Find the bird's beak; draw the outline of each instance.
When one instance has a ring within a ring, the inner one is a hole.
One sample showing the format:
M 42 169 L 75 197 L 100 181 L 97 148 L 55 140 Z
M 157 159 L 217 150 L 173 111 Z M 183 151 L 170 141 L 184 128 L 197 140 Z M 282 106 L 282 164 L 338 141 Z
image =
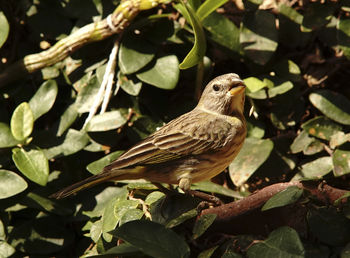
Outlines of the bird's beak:
M 230 92 L 231 96 L 236 96 L 244 92 L 245 91 L 245 87 L 246 87 L 244 83 L 242 82 L 241 82 L 237 85 L 233 86 L 233 88 L 231 88 L 229 92 Z

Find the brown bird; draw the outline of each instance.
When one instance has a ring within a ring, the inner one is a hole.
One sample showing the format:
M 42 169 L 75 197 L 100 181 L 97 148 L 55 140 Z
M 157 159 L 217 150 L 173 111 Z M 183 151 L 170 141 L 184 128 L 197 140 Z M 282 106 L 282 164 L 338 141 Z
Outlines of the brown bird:
M 245 94 L 245 85 L 238 75 L 234 73 L 230 73 L 217 77 L 208 83 L 196 107 L 191 111 L 169 122 L 151 135 L 131 148 L 117 159 L 103 169 L 102 173 L 95 175 L 55 193 L 51 196 L 58 199 L 66 197 L 81 190 L 109 180 L 144 179 L 157 183 L 178 184 L 183 191 L 189 191 L 191 183 L 210 179 L 224 170 L 236 156 L 242 147 L 246 134 L 246 125 L 243 113 Z

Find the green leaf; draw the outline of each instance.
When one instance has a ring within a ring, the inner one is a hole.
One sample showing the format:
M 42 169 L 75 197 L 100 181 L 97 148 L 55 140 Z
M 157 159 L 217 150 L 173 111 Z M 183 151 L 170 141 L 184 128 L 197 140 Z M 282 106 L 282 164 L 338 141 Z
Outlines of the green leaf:
M 196 13 L 198 17 L 201 21 L 207 17 L 207 16 L 213 12 L 222 5 L 229 1 L 227 0 L 208 0 L 201 4 L 201 5 L 196 12 Z
M 7 40 L 10 28 L 7 20 L 6 17 L 2 11 L 0 13 L 0 49 L 6 41 Z
M 271 140 L 265 139 L 247 138 L 244 143 L 243 147 L 233 162 L 230 164 L 229 169 L 230 176 L 232 181 L 236 186 L 240 186 L 264 163 L 269 156 L 273 148 L 273 143 Z
M 55 101 L 58 91 L 58 89 L 57 84 L 55 80 L 48 80 L 43 83 L 29 102 L 30 110 L 31 108 L 34 118 L 34 120 L 38 119 L 38 118 L 49 111 L 52 107 Z
M 317 240 L 330 246 L 342 246 L 346 244 L 350 241 L 350 222 L 348 218 L 346 218 L 342 212 L 337 212 L 337 210 L 333 208 L 327 207 L 321 207 L 317 209 L 310 209 L 307 215 L 307 222 L 312 234 Z
M 4 241 L 0 241 L 0 257 L 10 257 L 16 252 L 15 248 L 10 245 L 6 242 Z M 1 27 L 1 23 L 0 25 Z
M 0 122 L 0 148 L 5 148 L 15 146 L 21 142 L 17 140 L 13 137 L 10 128 L 7 124 L 3 123 Z
M 14 172 L 8 170 L 0 169 L 0 199 L 4 199 L 15 195 L 25 190 L 28 186 L 25 180 Z
M 317 139 L 312 137 L 312 140 L 309 145 L 307 145 L 303 151 L 304 154 L 307 155 L 313 155 L 320 152 L 324 150 L 324 145 L 321 141 Z
M 48 257 L 54 256 L 54 254 L 64 249 L 68 248 L 68 250 L 74 239 L 74 235 L 72 231 L 68 231 L 67 227 L 60 221 L 63 221 L 54 216 L 46 216 L 44 215 L 41 217 L 33 219 L 29 218 L 23 222 L 17 225 L 11 232 L 9 236 L 9 243 L 18 251 L 31 254 L 31 256 L 36 256 L 37 258 L 39 253 L 41 256 Z
M 38 194 L 31 192 L 27 194 L 27 195 L 23 200 L 22 202 L 29 207 L 53 213 L 58 215 L 65 216 L 70 215 L 74 212 L 72 210 L 66 207 L 51 199 L 46 198 Z
M 247 57 L 254 62 L 260 65 L 265 65 L 269 61 L 276 50 L 278 45 L 278 32 L 276 28 L 275 19 L 274 15 L 268 11 L 262 10 L 258 10 L 254 13 L 247 12 L 243 19 L 240 36 L 240 42 L 243 47 L 244 52 Z M 264 26 L 260 25 L 264 24 Z
M 214 257 L 212 256 L 215 251 L 219 246 L 217 246 L 219 245 L 215 246 L 206 250 L 202 251 L 198 256 L 198 258 L 207 258 Z M 236 257 L 231 257 L 234 258 Z
M 34 149 L 27 151 L 22 148 L 14 148 L 12 151 L 12 158 L 17 168 L 29 179 L 34 182 L 43 186 L 45 186 L 47 182 L 49 173 L 49 165 L 47 160 L 44 154 L 41 150 L 34 150 Z
M 120 127 L 126 123 L 127 121 L 118 110 L 114 110 L 116 111 L 112 111 L 101 114 L 95 115 L 86 126 L 86 131 L 92 132 L 113 130 Z
M 78 92 L 78 95 L 76 99 L 76 107 L 79 113 L 84 113 L 89 111 L 95 100 L 95 98 L 98 93 L 100 86 L 99 82 L 96 76 L 92 76 L 88 81 L 86 85 L 84 85 L 82 89 Z
M 180 0 L 180 3 L 186 8 L 183 8 L 183 15 L 189 19 L 188 21 L 191 23 L 194 33 L 195 40 L 194 45 L 191 50 L 187 55 L 179 66 L 180 69 L 187 69 L 194 66 L 200 62 L 202 62 L 204 56 L 206 51 L 206 41 L 203 29 L 200 21 L 193 9 L 188 5 L 183 2 L 183 0 Z
M 350 162 L 349 164 L 350 158 L 350 151 L 349 147 L 345 149 L 346 150 L 340 149 L 336 149 L 332 156 L 333 164 L 334 167 L 333 172 L 334 176 L 341 176 L 350 173 Z
M 14 111 L 11 120 L 11 130 L 12 134 L 16 140 L 21 141 L 22 141 L 28 137 L 32 132 L 34 123 L 34 117 L 30 107 L 27 102 L 22 102 Z
M 278 95 L 284 94 L 293 88 L 293 84 L 289 81 L 287 81 L 281 84 L 281 85 L 270 88 L 266 91 L 266 89 L 262 89 L 256 92 L 247 92 L 247 95 L 250 97 L 254 99 L 263 99 L 272 98 Z
M 341 16 L 338 22 L 337 29 L 338 27 L 337 34 L 337 38 L 339 47 L 343 50 L 345 56 L 349 59 L 350 57 L 350 19 L 347 17 Z
M 171 55 L 158 58 L 153 66 L 149 69 L 136 74 L 137 78 L 142 81 L 162 89 L 170 90 L 175 88 L 179 78 L 179 71 L 178 60 L 175 55 Z
M 83 214 L 90 217 L 91 218 L 101 217 L 103 214 L 110 201 L 114 199 L 114 203 L 117 196 L 117 198 L 126 198 L 128 191 L 124 188 L 112 186 L 108 186 L 110 187 L 105 187 L 101 192 L 95 195 L 94 194 L 94 199 L 96 202 L 96 206 L 94 206 L 93 210 L 87 210 L 83 211 Z
M 308 133 L 304 130 L 294 139 L 294 140 L 291 146 L 290 147 L 292 153 L 294 154 L 300 152 L 304 150 L 312 143 L 313 139 L 313 137 L 310 137 Z
M 299 67 L 297 64 L 290 60 L 281 60 L 283 61 L 277 63 L 273 68 L 273 70 L 277 76 L 284 79 L 285 80 L 296 82 L 300 81 L 301 77 L 301 72 Z
M 63 143 L 57 146 L 52 147 L 48 149 L 44 149 L 45 156 L 49 159 L 62 155 L 67 156 L 75 153 L 81 150 L 86 146 L 89 141 L 89 138 L 86 132 L 82 131 L 78 131 L 70 128 L 65 136 Z
M 124 36 L 120 47 L 119 56 L 119 66 L 123 74 L 130 74 L 138 71 L 152 61 L 155 56 L 157 46 L 150 43 L 143 39 L 141 39 L 133 34 L 129 33 Z M 140 40 L 142 40 L 142 44 L 140 44 Z
M 264 211 L 268 210 L 273 208 L 286 206 L 295 202 L 300 198 L 303 192 L 303 190 L 296 186 L 291 186 L 276 194 L 269 199 L 264 205 L 261 210 Z
M 120 220 L 119 224 L 122 225 L 130 221 L 139 220 L 144 216 L 144 212 L 142 210 L 138 209 L 134 208 L 136 209 L 130 209 L 125 212 L 122 216 Z
M 248 138 L 252 137 L 260 139 L 264 137 L 265 131 L 265 124 L 260 120 L 253 119 L 247 118 L 247 136 Z
M 309 134 L 318 138 L 325 140 L 330 140 L 332 135 L 336 134 L 337 133 L 342 130 L 342 127 L 329 119 L 323 116 L 318 116 L 305 122 L 301 127 Z
M 212 13 L 202 21 L 203 26 L 209 33 L 209 38 L 218 44 L 229 49 L 234 52 L 239 53 L 241 48 L 239 40 L 240 31 L 238 27 L 231 21 L 223 15 L 215 12 Z
M 253 93 L 258 91 L 266 87 L 268 87 L 267 86 L 266 82 L 264 82 L 259 79 L 255 77 L 249 77 L 243 80 L 248 90 Z
M 181 224 L 186 221 L 195 217 L 199 214 L 198 213 L 197 209 L 194 208 L 194 209 L 187 211 L 183 213 L 174 219 L 171 220 L 166 223 L 165 226 L 168 228 L 173 228 Z
M 118 75 L 118 83 L 120 83 L 120 86 L 124 91 L 130 95 L 135 96 L 136 96 L 140 93 L 142 86 L 142 82 L 139 81 L 135 78 L 137 82 L 134 80 L 119 72 Z
M 301 171 L 300 171 L 293 177 L 292 181 L 317 179 L 321 179 L 324 175 L 328 174 L 333 168 L 332 159 L 331 157 L 322 157 L 317 159 L 303 165 L 302 164 Z
M 318 109 L 326 116 L 331 119 L 341 124 L 350 125 L 350 102 L 347 98 L 340 94 L 327 90 L 318 90 L 318 91 L 311 93 L 309 97 L 311 103 Z
M 118 237 L 131 244 L 136 247 L 147 255 L 154 257 L 164 257 L 173 258 L 188 257 L 190 253 L 189 247 L 183 239 L 171 230 L 166 228 L 162 225 L 151 221 L 142 220 L 138 220 L 129 222 L 116 229 L 113 233 L 113 235 Z
M 331 136 L 330 141 L 329 143 L 331 148 L 333 149 L 343 144 L 348 141 L 350 142 L 350 133 L 345 134 L 343 131 L 340 131 Z
M 102 234 L 102 220 L 97 220 L 99 221 L 95 221 L 91 226 L 90 231 L 90 238 L 96 243 L 97 243 Z
M 52 67 L 46 67 L 41 69 L 42 76 L 44 80 L 47 80 L 57 78 L 60 74 L 60 69 L 59 71 L 58 67 L 50 66 Z
M 279 3 L 278 8 L 279 16 L 278 14 L 279 24 L 279 42 L 290 47 L 294 48 L 299 47 L 303 47 L 309 42 L 311 35 L 311 30 L 306 28 L 302 26 L 302 22 L 304 17 L 303 14 L 301 14 L 294 8 L 288 5 L 289 4 Z
M 135 257 L 137 257 L 136 253 L 140 253 L 138 249 L 128 243 L 123 243 L 119 245 L 114 247 L 113 247 L 107 251 L 102 254 L 89 256 L 89 257 L 94 258 L 113 258 L 121 256 L 129 256 L 134 257 L 131 255 L 135 255 Z
M 191 189 L 196 190 L 198 190 L 206 192 L 219 194 L 225 196 L 236 198 L 242 198 L 242 197 L 239 192 L 232 190 L 223 186 L 219 184 L 214 183 L 210 181 L 203 181 L 199 182 L 192 184 Z
M 58 126 L 57 136 L 62 136 L 63 133 L 71 126 L 78 116 L 77 108 L 75 103 L 72 103 L 74 104 L 69 105 L 60 118 L 59 127 Z
M 198 220 L 196 220 L 192 233 L 193 233 L 193 239 L 196 239 L 202 235 L 211 225 L 215 220 L 217 216 L 216 214 L 205 214 L 207 215 L 200 216 Z
M 102 171 L 102 169 L 113 161 L 117 159 L 124 151 L 116 151 L 112 153 L 111 153 L 108 155 L 87 165 L 86 169 L 91 173 L 93 174 L 97 174 Z
M 115 199 L 110 202 L 106 208 L 103 214 L 102 219 L 102 230 L 103 238 L 108 242 L 112 241 L 112 236 L 110 232 L 110 231 L 114 229 L 121 219 L 126 212 L 131 209 L 135 209 L 140 203 L 136 200 L 126 200 L 122 194 L 120 198 L 119 196 L 115 201 Z
M 289 227 L 284 226 L 277 229 L 270 233 L 269 237 L 265 241 L 259 242 L 250 247 L 247 252 L 247 256 L 250 258 L 258 257 L 261 258 L 282 257 L 297 258 L 304 258 L 304 248 L 302 243 L 299 237 L 297 232 L 293 229 Z

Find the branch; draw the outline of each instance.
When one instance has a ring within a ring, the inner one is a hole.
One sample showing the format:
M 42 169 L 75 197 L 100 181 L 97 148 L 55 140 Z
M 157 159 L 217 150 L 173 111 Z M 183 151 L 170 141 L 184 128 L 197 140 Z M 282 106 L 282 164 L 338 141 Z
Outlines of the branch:
M 115 34 L 123 31 L 137 15 L 140 11 L 154 8 L 157 4 L 171 2 L 168 0 L 126 0 L 121 2 L 114 12 L 105 19 L 97 22 L 86 25 L 65 38 L 59 41 L 53 46 L 47 50 L 42 52 L 25 56 L 24 58 L 11 65 L 0 74 L 0 88 L 11 82 L 19 79 L 24 76 L 44 68 L 55 64 L 61 61 L 82 47 L 90 43 L 103 40 Z
M 291 186 L 296 186 L 307 191 L 318 200 L 326 205 L 331 204 L 349 191 L 338 189 L 322 183 L 317 185 L 313 182 L 290 182 L 286 183 L 277 183 L 264 188 L 243 199 L 216 207 L 203 210 L 200 215 L 213 214 L 217 215 L 216 220 L 210 228 L 210 231 L 238 234 L 262 234 L 266 233 L 267 227 L 274 228 L 284 225 L 288 225 L 294 228 L 305 228 L 305 216 L 307 211 L 307 207 L 301 203 L 297 203 L 290 205 L 265 211 L 264 212 L 260 209 L 264 203 L 274 195 L 283 190 Z M 345 202 L 346 198 L 341 201 Z

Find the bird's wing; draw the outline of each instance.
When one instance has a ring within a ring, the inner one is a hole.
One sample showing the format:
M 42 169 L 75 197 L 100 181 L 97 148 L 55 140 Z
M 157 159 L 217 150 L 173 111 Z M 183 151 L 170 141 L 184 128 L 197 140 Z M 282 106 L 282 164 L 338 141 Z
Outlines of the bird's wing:
M 217 126 L 214 120 L 206 114 L 190 112 L 173 120 L 164 126 L 158 131 L 134 146 L 104 169 L 106 170 L 123 168 L 133 166 L 140 166 L 148 164 L 158 164 L 182 158 L 188 155 L 195 155 L 209 151 L 213 151 L 223 145 L 224 137 L 226 134 L 225 130 L 231 129 L 226 125 L 229 123 L 224 123 L 225 127 L 219 126 L 219 130 L 217 130 Z M 209 128 L 210 133 L 207 132 Z

